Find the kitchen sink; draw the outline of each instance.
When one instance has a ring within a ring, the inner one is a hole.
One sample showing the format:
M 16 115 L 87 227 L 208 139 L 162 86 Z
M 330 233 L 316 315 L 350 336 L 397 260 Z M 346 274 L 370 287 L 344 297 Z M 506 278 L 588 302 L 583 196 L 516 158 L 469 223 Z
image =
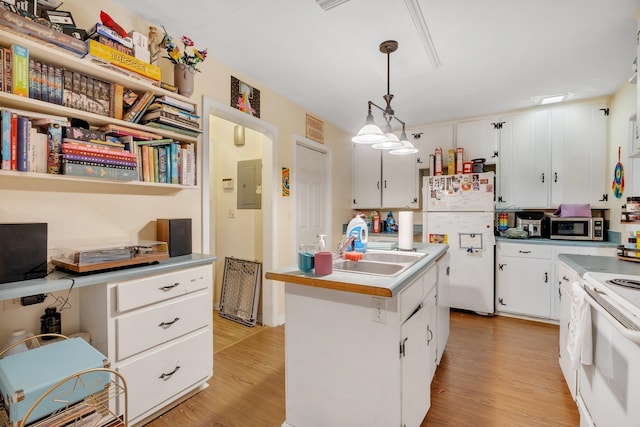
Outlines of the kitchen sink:
M 340 259 L 334 261 L 333 270 L 354 273 L 358 273 L 393 277 L 398 275 L 410 267 L 416 262 L 427 255 L 426 253 L 409 252 L 401 253 L 390 251 L 370 251 L 363 254 L 363 259 L 359 261 L 355 261 Z

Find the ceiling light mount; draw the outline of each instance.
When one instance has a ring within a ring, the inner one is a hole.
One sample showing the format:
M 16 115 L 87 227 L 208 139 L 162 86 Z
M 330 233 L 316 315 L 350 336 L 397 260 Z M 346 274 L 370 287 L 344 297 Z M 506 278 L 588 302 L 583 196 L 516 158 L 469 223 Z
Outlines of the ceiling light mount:
M 379 149 L 391 150 L 389 154 L 413 154 L 418 151 L 406 137 L 405 126 L 405 122 L 399 119 L 395 116 L 395 112 L 391 106 L 391 102 L 394 96 L 390 92 L 390 54 L 394 52 L 398 49 L 398 42 L 394 40 L 389 40 L 382 42 L 379 46 L 380 52 L 387 55 L 387 92 L 383 97 L 386 103 L 385 109 L 368 100 L 368 114 L 364 125 L 360 130 L 357 135 L 352 138 L 352 142 L 364 144 L 373 144 L 372 148 Z M 384 131 L 375 124 L 372 113 L 372 105 L 381 111 L 386 124 Z M 400 139 L 393 133 L 390 122 L 394 119 L 402 125 L 402 131 Z

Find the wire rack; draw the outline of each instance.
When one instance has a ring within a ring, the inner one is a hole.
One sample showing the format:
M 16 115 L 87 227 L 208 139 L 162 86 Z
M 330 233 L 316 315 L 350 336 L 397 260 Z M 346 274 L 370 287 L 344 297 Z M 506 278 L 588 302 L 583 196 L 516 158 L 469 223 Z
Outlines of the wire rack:
M 248 326 L 255 326 L 256 322 L 259 297 L 261 285 L 261 269 L 262 265 L 258 262 L 226 257 L 223 276 L 219 314 L 221 316 Z

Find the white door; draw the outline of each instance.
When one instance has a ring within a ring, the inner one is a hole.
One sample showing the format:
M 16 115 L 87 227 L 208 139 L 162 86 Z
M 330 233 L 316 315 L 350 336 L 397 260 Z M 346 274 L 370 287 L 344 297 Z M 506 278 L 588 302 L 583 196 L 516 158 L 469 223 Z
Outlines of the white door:
M 419 426 L 426 415 L 430 406 L 430 378 L 431 364 L 428 340 L 428 332 L 429 310 L 434 308 L 422 306 L 416 310 L 412 316 L 403 323 L 401 327 L 401 409 L 403 426 Z
M 327 234 L 325 241 L 328 249 L 332 248 L 330 226 L 331 201 L 329 194 L 331 185 L 329 152 L 328 148 L 320 144 L 305 140 L 295 142 L 295 163 L 294 180 L 291 193 L 295 195 L 296 211 L 295 229 L 296 233 L 296 246 L 301 243 L 309 243 L 318 242 L 318 234 Z
M 359 144 L 353 144 L 352 171 L 352 206 L 354 209 L 377 208 L 381 207 L 381 151 L 374 149 L 369 145 Z
M 413 209 L 418 208 L 418 172 L 415 154 L 405 155 L 393 155 L 383 151 L 382 156 L 382 208 L 406 208 Z

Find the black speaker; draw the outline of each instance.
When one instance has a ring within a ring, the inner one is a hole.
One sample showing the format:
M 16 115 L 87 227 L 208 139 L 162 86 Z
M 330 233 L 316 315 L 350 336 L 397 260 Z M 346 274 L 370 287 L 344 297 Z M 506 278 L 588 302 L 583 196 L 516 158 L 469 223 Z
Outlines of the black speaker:
M 157 221 L 157 239 L 160 241 L 167 242 L 170 257 L 174 257 L 184 255 L 188 255 L 192 253 L 192 222 L 191 218 L 173 219 L 163 219 L 159 218 Z
M 47 276 L 47 223 L 1 223 L 0 228 L 0 241 L 3 247 L 0 253 L 0 283 L 14 282 L 40 278 Z

